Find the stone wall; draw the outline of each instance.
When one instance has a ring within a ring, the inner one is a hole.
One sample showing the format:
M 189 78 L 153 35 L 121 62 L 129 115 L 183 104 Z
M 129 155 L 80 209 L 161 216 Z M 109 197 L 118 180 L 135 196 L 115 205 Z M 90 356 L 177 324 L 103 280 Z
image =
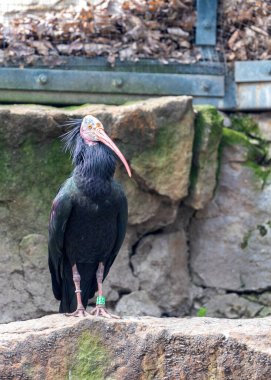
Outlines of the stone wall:
M 66 130 L 62 125 L 70 118 L 77 118 L 90 113 L 101 119 L 109 133 L 129 160 L 133 176 L 130 180 L 122 167 L 118 167 L 117 176 L 125 187 L 129 203 L 129 225 L 125 242 L 105 283 L 108 305 L 122 315 L 182 316 L 200 313 L 210 316 L 243 317 L 271 315 L 271 263 L 269 245 L 271 220 L 269 200 L 270 142 L 269 119 L 267 114 L 253 116 L 257 123 L 249 117 L 220 115 L 213 107 L 192 108 L 192 99 L 188 97 L 166 97 L 118 107 L 98 105 L 73 108 L 58 108 L 38 106 L 0 106 L 0 285 L 5 291 L 0 294 L 1 322 L 37 317 L 57 311 L 58 306 L 52 295 L 47 263 L 47 225 L 51 202 L 59 187 L 71 170 L 70 158 L 63 151 L 58 137 Z

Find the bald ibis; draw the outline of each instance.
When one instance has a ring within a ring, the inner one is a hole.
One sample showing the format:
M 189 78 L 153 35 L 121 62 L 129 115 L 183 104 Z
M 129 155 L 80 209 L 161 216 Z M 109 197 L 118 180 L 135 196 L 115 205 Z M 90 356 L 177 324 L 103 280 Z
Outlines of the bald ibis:
M 50 216 L 49 229 L 49 267 L 51 275 L 53 293 L 56 299 L 61 301 L 59 312 L 74 316 L 83 316 L 87 315 L 86 309 L 88 301 L 98 291 L 96 306 L 89 314 L 106 317 L 116 317 L 108 312 L 105 307 L 105 299 L 102 288 L 102 283 L 109 271 L 119 251 L 125 237 L 127 221 L 127 200 L 121 185 L 113 179 L 116 165 L 116 155 L 121 159 L 130 177 L 131 172 L 127 161 L 115 144 L 107 135 L 101 122 L 95 117 L 88 115 L 78 122 L 63 138 L 65 142 L 66 149 L 70 150 L 74 167 L 72 174 L 61 187 L 53 202 Z

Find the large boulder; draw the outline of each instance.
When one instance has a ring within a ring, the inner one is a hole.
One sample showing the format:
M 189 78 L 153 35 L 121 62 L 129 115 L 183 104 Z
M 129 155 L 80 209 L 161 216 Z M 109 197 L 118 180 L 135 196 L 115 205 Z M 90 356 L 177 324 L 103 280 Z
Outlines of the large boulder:
M 89 379 L 123 380 L 142 379 L 170 380 L 174 379 L 187 380 L 213 379 L 220 380 L 233 379 L 244 380 L 248 379 L 271 380 L 271 352 L 270 348 L 271 330 L 271 318 L 266 318 L 251 320 L 235 320 L 200 318 L 184 319 L 170 318 L 162 319 L 146 317 L 117 320 L 110 320 L 92 317 L 80 318 L 69 318 L 62 315 L 52 315 L 35 320 L 16 322 L 0 326 L 0 367 L 1 379 L 41 379 L 45 380 L 70 379 L 82 380 Z

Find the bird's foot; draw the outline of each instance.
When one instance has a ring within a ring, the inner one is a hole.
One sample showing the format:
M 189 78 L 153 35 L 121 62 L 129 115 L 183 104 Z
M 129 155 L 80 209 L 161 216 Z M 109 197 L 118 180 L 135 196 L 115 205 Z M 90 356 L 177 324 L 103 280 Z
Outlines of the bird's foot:
M 109 313 L 105 307 L 97 306 L 90 312 L 90 315 L 103 317 L 105 318 L 109 318 L 120 319 L 120 317 L 116 315 Z
M 69 313 L 65 313 L 65 316 L 82 317 L 85 317 L 89 315 L 89 314 L 85 309 L 84 307 L 78 307 L 75 312 Z

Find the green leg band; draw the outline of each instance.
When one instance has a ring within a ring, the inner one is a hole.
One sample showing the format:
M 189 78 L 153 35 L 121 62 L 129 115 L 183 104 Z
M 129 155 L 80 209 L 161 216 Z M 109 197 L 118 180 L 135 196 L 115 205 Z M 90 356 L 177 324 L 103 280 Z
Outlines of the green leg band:
M 103 296 L 97 296 L 96 301 L 96 305 L 99 306 L 105 306 L 105 297 Z

